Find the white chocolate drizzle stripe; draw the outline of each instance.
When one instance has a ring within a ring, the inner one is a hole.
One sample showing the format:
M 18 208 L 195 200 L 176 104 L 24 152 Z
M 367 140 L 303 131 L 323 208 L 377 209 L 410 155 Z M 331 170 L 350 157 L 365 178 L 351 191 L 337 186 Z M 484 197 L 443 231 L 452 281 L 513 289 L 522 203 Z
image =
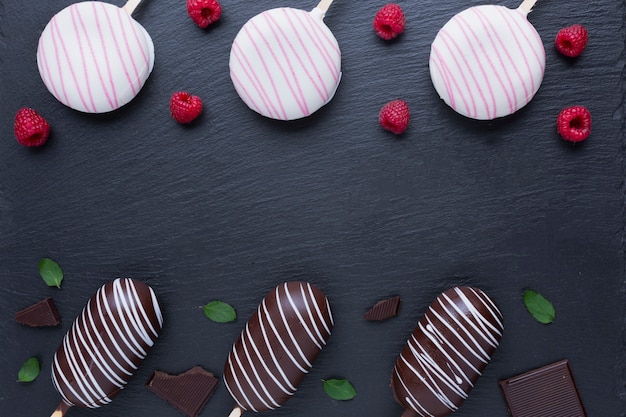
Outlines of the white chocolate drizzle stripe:
M 303 372 L 307 372 L 307 369 L 301 365 L 299 363 L 291 352 L 287 347 L 283 339 L 280 334 L 276 328 L 267 308 L 265 300 L 262 301 L 263 309 L 266 319 L 272 330 L 274 335 L 278 341 L 283 350 L 288 356 L 291 361 L 299 370 Z M 268 345 L 268 349 L 274 349 L 274 346 Z
M 285 400 L 283 393 L 290 397 L 296 392 L 295 381 L 290 382 L 285 372 L 294 372 L 309 373 L 311 359 L 306 357 L 301 346 L 309 346 L 321 351 L 321 345 L 315 344 L 315 333 L 322 335 L 319 323 L 315 321 L 312 311 L 317 302 L 310 286 L 306 292 L 301 283 L 283 283 L 263 299 L 256 312 L 258 329 L 251 330 L 248 322 L 242 332 L 239 339 L 233 346 L 227 362 L 227 372 L 224 379 L 227 388 L 240 407 L 245 410 L 261 411 L 279 408 Z M 304 340 L 297 341 L 292 331 L 292 326 L 308 328 L 298 335 Z M 291 333 L 292 351 L 287 348 L 287 343 L 280 333 Z M 302 366 L 296 359 L 296 350 L 307 360 L 308 366 Z M 256 344 L 261 342 L 261 336 L 265 345 L 264 356 Z M 268 309 L 268 299 L 271 299 L 272 311 Z M 283 322 L 279 332 L 277 326 L 278 322 Z M 311 323 L 304 321 L 307 314 Z M 286 382 L 288 387 L 284 386 L 280 378 Z M 303 296 L 302 300 L 297 300 L 297 296 Z M 274 336 L 270 339 L 269 332 Z M 253 340 L 253 333 L 257 339 Z
M 121 389 L 126 384 L 132 373 L 119 363 L 111 351 L 110 347 L 115 347 L 121 357 L 130 363 L 132 370 L 136 368 L 122 350 L 133 350 L 127 340 L 122 341 L 123 335 L 119 326 L 115 326 L 117 321 L 123 322 L 121 327 L 129 329 L 129 322 L 139 317 L 139 312 L 134 310 L 144 308 L 134 283 L 128 279 L 118 279 L 101 287 L 89 301 L 64 338 L 61 346 L 54 356 L 52 371 L 52 378 L 55 386 L 67 404 L 93 408 L 109 403 L 112 399 L 108 396 L 117 392 L 106 392 L 103 383 Z M 145 299 L 146 305 L 154 306 L 156 317 L 163 317 L 153 292 L 148 286 L 150 299 Z M 62 355 L 67 366 L 61 368 L 58 355 Z M 149 343 L 145 342 L 141 347 L 143 349 L 154 344 L 154 338 Z M 107 300 L 115 304 L 115 312 L 109 308 Z M 97 313 L 99 322 L 97 326 L 91 311 Z M 117 332 L 112 332 L 111 325 L 116 327 Z M 105 339 L 101 338 L 104 332 L 109 336 Z M 69 401 L 70 396 L 76 398 L 76 401 Z M 106 304 L 104 309 L 101 305 L 102 301 Z M 118 372 L 113 371 L 112 367 L 116 368 Z M 142 314 L 148 316 L 146 310 Z
M 121 389 L 126 382 L 116 374 L 111 368 L 107 360 L 103 357 L 101 352 L 94 343 L 92 336 L 87 327 L 86 328 L 87 323 L 85 315 L 85 310 L 81 313 L 80 320 L 76 322 L 80 329 L 77 333 L 84 347 L 85 351 L 89 353 L 91 360 L 100 370 L 105 377 L 114 385 Z M 85 339 L 84 335 L 86 335 L 88 340 Z
M 281 391 L 288 395 L 292 395 L 294 391 L 290 391 L 283 386 L 283 385 L 269 368 L 269 367 L 265 360 L 263 360 L 262 356 L 257 347 L 249 330 L 248 324 L 246 324 L 245 331 L 245 335 L 246 339 L 249 343 L 253 349 L 256 356 L 259 360 L 265 372 L 272 380 Z M 277 362 L 271 349 L 268 350 L 272 356 L 276 366 L 279 370 L 284 378 L 287 379 L 283 372 L 280 368 Z M 247 357 L 250 363 L 252 362 L 252 358 L 248 353 L 246 346 L 242 338 L 242 343 L 244 344 L 244 348 L 246 348 Z M 267 391 L 265 386 L 262 387 L 268 396 L 271 395 Z M 258 374 L 255 369 L 255 373 L 258 379 Z M 260 384 L 262 382 L 259 380 Z
M 276 288 L 276 297 L 278 301 L 277 304 L 281 319 L 285 329 L 292 343 L 295 347 L 298 354 L 299 354 L 300 358 L 304 360 L 306 368 L 302 368 L 303 372 L 307 372 L 311 368 L 312 364 L 308 359 L 302 350 L 300 344 L 294 335 L 291 327 L 283 309 L 283 305 L 280 301 L 280 288 L 284 286 L 285 292 L 288 291 L 284 285 Z
M 302 326 L 306 333 L 314 344 L 316 345 L 318 349 L 322 349 L 322 345 L 317 341 L 311 330 L 300 312 L 298 306 L 294 302 L 289 291 L 284 292 L 292 308 L 299 320 Z M 303 302 L 307 310 L 310 310 L 308 300 L 303 296 Z M 312 323 L 314 325 L 316 324 Z
M 263 405 L 269 409 L 275 408 L 267 403 L 263 396 L 259 393 L 255 385 L 248 374 L 248 372 L 245 372 L 243 363 L 239 357 L 239 354 L 237 350 L 236 345 L 234 345 L 232 351 L 234 357 L 239 369 L 245 380 L 247 382 L 247 386 L 252 390 L 255 396 Z M 256 371 L 254 366 L 249 366 L 257 376 Z M 252 364 L 250 360 L 250 365 Z
M 296 387 L 291 383 L 288 378 L 275 355 L 274 348 L 273 348 L 268 336 L 266 326 L 263 325 L 263 315 L 261 315 L 261 308 L 260 305 L 258 311 L 259 323 L 260 327 L 267 350 L 270 354 L 270 355 L 275 367 L 279 372 L 284 381 L 288 386 L 292 393 L 296 391 Z M 259 356 L 261 359 L 262 357 L 260 354 Z
M 316 322 L 311 309 L 310 303 L 307 301 L 305 305 L 307 313 L 308 318 L 314 330 L 317 337 L 318 343 L 316 343 L 319 349 L 323 349 L 322 348 L 326 343 L 326 342 L 320 331 L 319 326 Z M 300 284 L 300 294 L 303 300 L 306 300 L 307 295 L 305 292 L 304 287 Z M 315 304 L 317 303 L 312 303 Z M 314 302 L 314 298 L 313 299 Z
M 457 288 L 453 291 L 441 294 L 429 308 L 423 318 L 427 324 L 424 326 L 421 319 L 416 329 L 407 342 L 407 349 L 402 352 L 394 369 L 394 378 L 399 381 L 407 395 L 403 395 L 407 405 L 421 417 L 430 413 L 426 404 L 421 402 L 408 388 L 405 378 L 415 378 L 444 406 L 453 411 L 457 408 L 456 404 L 467 397 L 468 391 L 462 388 L 461 385 L 465 380 L 471 388 L 473 381 L 482 373 L 474 365 L 470 357 L 466 357 L 457 350 L 456 346 L 462 346 L 478 360 L 486 364 L 483 358 L 491 359 L 482 346 L 497 347 L 499 341 L 492 334 L 501 334 L 501 330 L 492 325 L 492 321 L 501 324 L 501 314 L 493 302 L 483 293 L 471 288 Z M 424 342 L 430 342 L 445 357 L 444 361 L 436 360 L 431 354 L 433 347 L 423 345 L 416 336 L 419 332 L 425 337 Z M 414 377 L 402 376 L 398 369 L 400 362 Z M 469 346 L 473 345 L 480 349 L 480 355 Z M 440 306 L 443 310 L 440 314 L 432 306 Z M 478 305 L 485 306 L 485 312 L 478 311 Z M 452 300 L 450 294 L 456 294 L 458 301 Z M 478 341 L 474 336 L 480 337 L 483 342 Z M 466 374 L 473 371 L 474 375 Z M 457 327 L 462 330 L 456 332 Z

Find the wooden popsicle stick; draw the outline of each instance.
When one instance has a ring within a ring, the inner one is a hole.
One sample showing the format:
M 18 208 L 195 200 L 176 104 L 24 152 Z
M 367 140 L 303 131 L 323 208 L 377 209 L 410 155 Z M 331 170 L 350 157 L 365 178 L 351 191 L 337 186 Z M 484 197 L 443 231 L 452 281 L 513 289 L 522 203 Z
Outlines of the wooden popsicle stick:
M 50 417 L 63 417 L 71 407 L 63 401 L 58 405 L 58 406 Z
M 240 407 L 236 406 L 235 406 L 231 412 L 228 417 L 241 417 L 242 413 L 243 415 L 243 411 Z
M 315 7 L 320 10 L 324 13 L 326 13 L 328 10 L 333 1 L 334 0 L 321 0 L 319 4 Z
M 520 6 L 519 8 L 527 14 L 531 12 L 532 8 L 535 4 L 538 1 L 536 0 L 524 0 Z
M 128 0 L 126 4 L 122 7 L 128 14 L 132 16 L 132 14 L 141 1 L 142 0 Z

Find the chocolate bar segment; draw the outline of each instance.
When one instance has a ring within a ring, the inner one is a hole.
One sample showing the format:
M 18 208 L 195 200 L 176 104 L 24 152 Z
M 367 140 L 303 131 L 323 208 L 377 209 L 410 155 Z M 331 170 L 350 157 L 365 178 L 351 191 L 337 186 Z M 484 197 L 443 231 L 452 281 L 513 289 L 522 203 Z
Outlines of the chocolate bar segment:
M 514 377 L 499 381 L 512 417 L 587 417 L 577 388 L 567 360 L 562 360 Z
M 382 300 L 376 303 L 369 311 L 364 314 L 364 319 L 370 321 L 381 321 L 397 316 L 401 302 L 401 298 L 398 296 Z
M 211 373 L 199 366 L 195 366 L 189 370 L 179 375 L 171 375 L 161 371 L 155 371 L 146 385 L 153 392 L 184 414 L 190 417 L 197 417 L 213 394 L 218 384 L 218 379 Z
M 15 313 L 15 319 L 18 323 L 32 327 L 37 327 L 56 326 L 60 324 L 61 318 L 53 299 L 49 297 Z

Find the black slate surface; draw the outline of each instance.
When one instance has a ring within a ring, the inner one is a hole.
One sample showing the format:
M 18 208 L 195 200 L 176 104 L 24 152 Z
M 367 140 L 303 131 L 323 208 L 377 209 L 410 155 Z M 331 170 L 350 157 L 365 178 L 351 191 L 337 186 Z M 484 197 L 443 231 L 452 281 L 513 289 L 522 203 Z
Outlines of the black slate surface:
M 336 0 L 325 19 L 341 46 L 343 79 L 333 102 L 306 121 L 278 123 L 253 114 L 239 99 L 228 77 L 228 56 L 232 40 L 246 20 L 262 10 L 283 5 L 310 10 L 316 3 L 301 0 L 261 1 L 224 0 L 222 21 L 208 30 L 199 30 L 187 16 L 184 1 L 145 0 L 134 15 L 153 36 L 157 54 L 155 69 L 140 95 L 126 107 L 108 115 L 85 115 L 64 107 L 48 93 L 38 75 L 35 54 L 38 37 L 48 20 L 72 0 L 4 0 L 0 2 L 0 364 L 0 416 L 48 417 L 60 400 L 50 381 L 50 361 L 61 339 L 92 293 L 103 283 L 118 276 L 137 277 L 152 286 L 161 298 L 166 320 L 162 336 L 130 384 L 110 405 L 98 410 L 71 410 L 69 416 L 180 416 L 178 412 L 143 387 L 154 369 L 176 374 L 199 364 L 220 376 L 228 350 L 263 296 L 283 280 L 306 279 L 323 289 L 331 301 L 336 320 L 334 335 L 295 396 L 272 416 L 400 416 L 402 409 L 393 401 L 388 384 L 393 363 L 420 316 L 438 293 L 459 283 L 480 287 L 499 303 L 506 321 L 502 344 L 471 395 L 455 416 L 507 416 L 507 408 L 496 381 L 564 358 L 569 360 L 589 417 L 626 416 L 624 329 L 626 300 L 624 281 L 624 3 L 620 1 L 539 1 L 530 17 L 547 47 L 547 67 L 543 85 L 532 102 L 512 117 L 483 124 L 457 116 L 438 99 L 428 76 L 428 49 L 438 30 L 453 14 L 482 1 L 399 1 L 407 16 L 407 31 L 394 43 L 378 39 L 370 26 L 374 14 L 385 2 Z M 37 150 L 24 149 L 13 139 L 13 117 L 21 106 L 32 106 L 49 120 L 53 133 L 47 145 Z M 554 122 L 561 107 L 584 104 L 593 114 L 593 133 L 586 142 L 574 146 L 559 139 Z M 32 329 L 14 323 L 13 313 L 47 296 L 53 296 L 64 320 L 57 329 Z M 201 119 L 188 128 L 176 124 L 168 114 L 168 96 L 183 88 L 203 97 L 206 109 Z M 403 97 L 412 108 L 410 129 L 399 139 L 378 127 L 376 114 L 383 103 Z M 551 44 L 558 29 L 573 23 L 583 23 L 591 32 L 588 48 L 577 60 L 564 59 Z M 520 296 L 525 288 L 537 289 L 554 303 L 558 315 L 553 325 L 539 325 L 526 311 Z M 379 299 L 398 294 L 404 300 L 398 317 L 382 323 L 365 322 L 361 315 Z M 350 378 L 359 393 L 351 402 L 336 402 L 325 395 L 319 380 L 332 377 Z M 240 315 L 234 324 L 214 324 L 197 307 L 215 299 L 231 303 Z M 44 255 L 58 261 L 66 274 L 61 290 L 47 287 L 38 275 L 37 264 Z M 222 383 L 201 416 L 227 416 L 233 403 Z M 30 356 L 38 356 L 44 369 L 36 381 L 27 385 L 14 382 L 21 364 Z M 516 1 L 499 1 L 502 6 L 517 7 Z

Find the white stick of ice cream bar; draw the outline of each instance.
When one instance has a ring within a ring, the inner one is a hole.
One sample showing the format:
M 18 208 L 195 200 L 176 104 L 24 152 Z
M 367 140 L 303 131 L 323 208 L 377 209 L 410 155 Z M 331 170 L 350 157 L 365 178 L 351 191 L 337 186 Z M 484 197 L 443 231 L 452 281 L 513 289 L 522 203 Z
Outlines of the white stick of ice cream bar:
M 516 9 L 495 5 L 486 5 L 471 7 L 455 15 L 442 27 L 432 44 L 429 64 L 432 82 L 440 97 L 455 111 L 467 117 L 482 120 L 490 120 L 512 114 L 530 102 L 538 90 L 542 82 L 545 68 L 545 51 L 539 35 L 527 17 L 537 0 L 526 0 Z
M 122 8 L 108 3 L 97 1 L 87 1 L 75 3 L 58 12 L 49 22 L 40 36 L 37 53 L 37 63 L 42 80 L 50 92 L 62 103 L 73 109 L 88 113 L 102 113 L 114 110 L 128 103 L 138 94 L 152 71 L 154 64 L 154 46 L 150 36 L 143 26 L 130 16 L 141 0 L 131 0 Z
M 240 30 L 233 42 L 230 55 L 230 75 L 235 88 L 242 100 L 253 110 L 264 116 L 279 120 L 293 120 L 309 116 L 326 104 L 332 99 L 339 84 L 341 76 L 341 53 L 336 38 L 322 20 L 333 0 L 323 0 L 311 11 L 284 7 L 267 10 L 250 19 Z

